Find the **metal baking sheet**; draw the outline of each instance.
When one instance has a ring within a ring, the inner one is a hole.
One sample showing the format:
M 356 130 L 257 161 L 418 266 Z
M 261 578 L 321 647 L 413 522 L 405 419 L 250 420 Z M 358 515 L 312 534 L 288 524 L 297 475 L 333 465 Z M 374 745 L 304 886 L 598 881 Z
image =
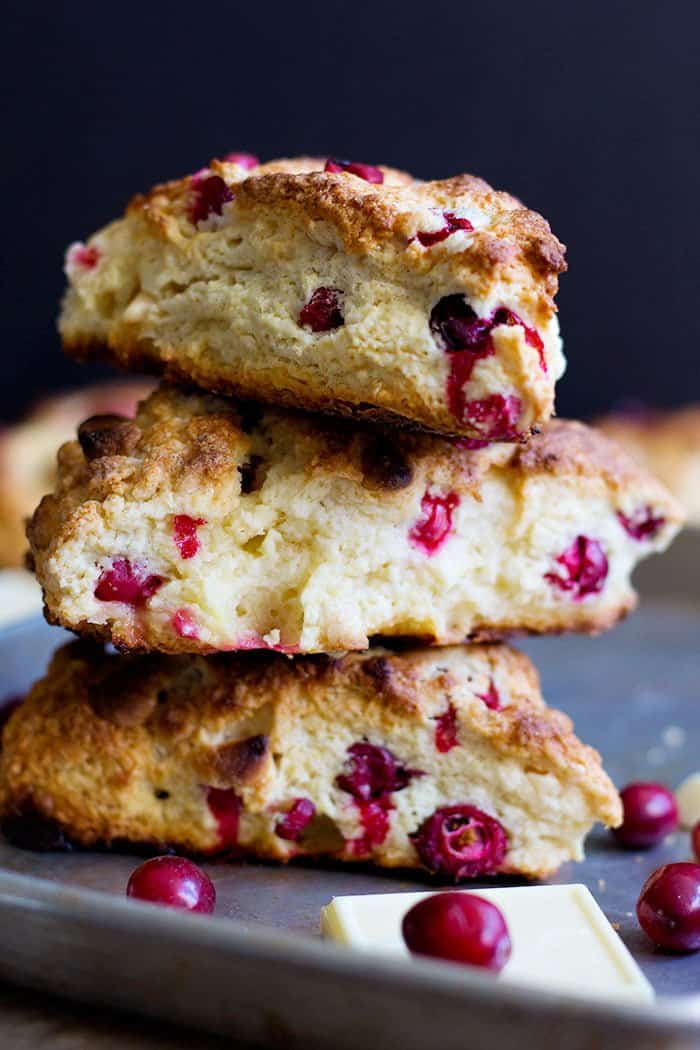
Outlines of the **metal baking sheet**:
M 475 1046 L 503 1050 L 542 1038 L 559 1047 L 700 1045 L 700 956 L 671 957 L 655 952 L 638 928 L 633 910 L 644 877 L 667 859 L 689 859 L 688 835 L 679 832 L 655 851 L 636 854 L 617 850 L 607 833 L 598 830 L 589 838 L 586 862 L 564 866 L 556 880 L 586 882 L 662 998 L 652 1007 L 613 1007 L 509 987 L 507 983 L 431 962 L 393 963 L 321 943 L 318 934 L 319 909 L 334 895 L 414 890 L 431 884 L 419 876 L 326 866 L 211 863 L 206 867 L 218 887 L 215 919 L 185 916 L 124 900 L 124 888 L 135 857 L 110 854 L 32 854 L 0 842 L 0 912 L 4 949 L 0 956 L 0 977 L 86 1000 L 112 1004 L 257 1042 L 342 1047 L 425 1046 L 439 1038 L 441 1048 Z M 686 586 L 692 575 L 681 566 L 699 564 L 700 540 L 684 539 L 667 572 L 651 571 L 640 581 L 648 597 L 640 610 L 618 629 L 597 639 L 571 637 L 531 640 L 523 644 L 540 668 L 545 698 L 573 716 L 580 737 L 600 750 L 616 784 L 639 778 L 659 779 L 672 786 L 700 766 L 700 588 Z M 63 633 L 34 620 L 0 632 L 0 696 L 20 694 L 43 669 L 52 649 L 66 639 Z

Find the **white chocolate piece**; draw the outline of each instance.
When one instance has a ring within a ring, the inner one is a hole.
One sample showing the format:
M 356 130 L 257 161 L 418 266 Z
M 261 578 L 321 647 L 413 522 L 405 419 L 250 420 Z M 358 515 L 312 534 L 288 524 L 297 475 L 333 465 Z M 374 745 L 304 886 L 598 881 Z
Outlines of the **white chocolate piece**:
M 512 955 L 499 978 L 550 990 L 614 999 L 649 1001 L 654 998 L 653 989 L 622 941 L 615 932 L 587 887 L 580 884 L 462 890 L 457 892 L 475 893 L 497 905 L 505 918 L 512 940 Z M 432 894 L 420 892 L 337 897 L 321 911 L 321 931 L 324 936 L 349 947 L 394 955 L 409 955 L 401 934 L 401 920 L 412 905 Z
M 685 830 L 691 830 L 700 819 L 700 772 L 695 772 L 686 777 L 676 790 L 675 795 L 678 808 L 681 827 Z

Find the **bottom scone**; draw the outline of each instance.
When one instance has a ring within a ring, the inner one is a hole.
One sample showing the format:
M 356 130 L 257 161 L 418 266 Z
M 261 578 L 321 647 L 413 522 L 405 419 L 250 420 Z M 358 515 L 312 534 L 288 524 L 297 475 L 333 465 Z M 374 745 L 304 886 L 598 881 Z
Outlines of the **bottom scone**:
M 41 848 L 144 843 L 196 853 L 228 852 L 281 860 L 323 855 L 346 861 L 370 861 L 388 867 L 420 867 L 453 879 L 499 873 L 544 876 L 568 859 L 580 858 L 584 836 L 596 820 L 615 826 L 621 819 L 620 801 L 595 752 L 576 739 L 569 718 L 543 704 L 535 669 L 524 655 L 502 644 L 393 652 L 378 650 L 336 658 L 312 656 L 290 660 L 279 653 L 257 652 L 211 656 L 119 656 L 80 640 L 58 650 L 46 675 L 11 716 L 4 730 L 0 782 L 0 804 L 5 834 L 16 844 Z

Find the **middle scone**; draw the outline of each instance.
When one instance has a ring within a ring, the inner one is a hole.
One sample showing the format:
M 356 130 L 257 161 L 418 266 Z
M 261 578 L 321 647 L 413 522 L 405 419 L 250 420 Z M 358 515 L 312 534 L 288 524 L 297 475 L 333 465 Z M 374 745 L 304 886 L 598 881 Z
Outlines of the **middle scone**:
M 43 499 L 28 529 L 32 553 L 50 621 L 129 649 L 202 652 L 266 648 L 292 653 L 364 649 L 372 636 L 413 636 L 441 645 L 516 632 L 598 631 L 609 627 L 635 604 L 629 576 L 639 558 L 666 547 L 682 522 L 682 510 L 664 488 L 608 439 L 579 423 L 552 422 L 526 444 L 470 449 L 441 438 L 407 432 L 392 433 L 295 412 L 267 409 L 164 386 L 141 405 L 135 420 L 97 416 L 80 426 L 79 440 L 61 448 L 56 493 Z

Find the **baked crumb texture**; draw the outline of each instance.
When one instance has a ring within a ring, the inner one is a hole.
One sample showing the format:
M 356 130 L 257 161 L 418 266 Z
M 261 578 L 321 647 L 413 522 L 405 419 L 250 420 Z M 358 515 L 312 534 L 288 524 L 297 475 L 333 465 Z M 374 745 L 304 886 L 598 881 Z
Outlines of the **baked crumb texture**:
M 678 409 L 665 411 L 643 410 L 633 413 L 614 413 L 596 422 L 601 430 L 622 445 L 638 462 L 661 480 L 686 510 L 688 526 L 700 529 L 700 404 L 692 404 Z
M 268 648 L 290 653 L 364 649 L 376 635 L 406 636 L 441 645 L 520 632 L 599 631 L 612 625 L 635 604 L 629 576 L 638 559 L 665 547 L 678 529 L 683 513 L 661 485 L 602 435 L 574 422 L 551 422 L 525 445 L 502 444 L 472 451 L 440 438 L 405 431 L 389 435 L 379 430 L 287 411 L 269 410 L 165 386 L 142 404 L 135 420 L 101 416 L 83 423 L 78 440 L 60 449 L 57 490 L 43 499 L 28 529 L 32 553 L 49 621 L 111 641 L 122 649 L 202 652 Z
M 62 444 L 74 437 L 76 428 L 83 419 L 96 413 L 117 412 L 133 416 L 138 400 L 147 396 L 153 389 L 153 381 L 136 380 L 113 382 L 90 386 L 71 393 L 57 395 L 40 402 L 22 422 L 4 427 L 0 430 L 0 568 L 19 568 L 23 566 L 28 547 L 26 536 L 26 524 L 42 497 L 53 489 L 55 482 L 57 451 Z
M 601 766 L 599 755 L 576 738 L 569 718 L 543 704 L 535 669 L 524 655 L 502 644 L 393 652 L 383 649 L 340 657 L 310 656 L 291 661 L 275 652 L 171 657 L 108 654 L 99 645 L 82 640 L 65 645 L 5 727 L 0 770 L 0 808 L 5 832 L 13 842 L 36 848 L 119 846 L 134 842 L 204 854 L 226 852 L 285 861 L 298 856 L 325 855 L 346 861 L 370 861 L 386 867 L 423 867 L 451 879 L 498 872 L 540 877 L 552 873 L 563 861 L 582 858 L 582 840 L 595 820 L 616 826 L 622 817 L 619 797 Z
M 372 169 L 379 183 L 345 171 L 324 171 L 325 159 L 301 158 L 254 167 L 217 161 L 194 175 L 162 185 L 131 202 L 124 216 L 67 251 L 68 287 L 59 324 L 67 352 L 84 359 L 101 355 L 131 370 L 151 370 L 171 380 L 191 382 L 206 390 L 313 410 L 374 418 L 482 440 L 514 440 L 553 413 L 554 387 L 565 366 L 553 299 L 565 252 L 542 216 L 469 174 L 427 183 L 388 168 Z

